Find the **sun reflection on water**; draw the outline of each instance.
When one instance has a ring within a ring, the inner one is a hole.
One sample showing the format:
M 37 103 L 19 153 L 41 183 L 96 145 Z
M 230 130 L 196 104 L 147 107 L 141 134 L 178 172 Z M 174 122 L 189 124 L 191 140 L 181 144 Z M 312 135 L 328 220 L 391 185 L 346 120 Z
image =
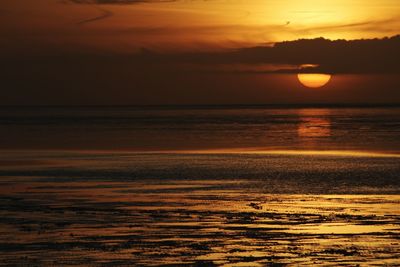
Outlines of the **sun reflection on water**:
M 298 114 L 300 118 L 300 122 L 298 126 L 297 133 L 300 138 L 308 138 L 331 137 L 331 121 L 329 118 L 330 112 L 326 109 L 303 109 L 299 110 Z
M 319 137 L 327 137 L 331 136 L 331 124 L 330 120 L 326 119 L 318 118 L 306 118 L 299 124 L 297 132 L 299 137 L 312 137 L 310 138 Z

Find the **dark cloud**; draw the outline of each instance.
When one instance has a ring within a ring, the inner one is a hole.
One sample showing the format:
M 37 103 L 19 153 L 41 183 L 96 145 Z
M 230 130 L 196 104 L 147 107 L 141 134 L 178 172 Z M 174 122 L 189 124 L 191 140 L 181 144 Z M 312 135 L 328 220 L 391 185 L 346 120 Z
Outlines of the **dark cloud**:
M 305 72 L 318 72 L 355 74 L 364 73 L 389 74 L 400 73 L 400 63 L 397 58 L 400 53 L 400 34 L 389 38 L 349 40 L 332 40 L 321 38 L 279 42 L 263 46 L 224 50 L 215 52 L 206 52 L 202 50 L 190 52 L 159 52 L 145 48 L 140 49 L 139 52 L 105 52 L 100 49 L 87 50 L 80 47 L 69 46 L 62 49 L 58 47 L 40 49 L 40 47 L 29 55 L 25 53 L 10 53 L 2 55 L 3 60 L 7 60 L 17 62 L 21 60 L 44 62 L 46 60 L 63 62 L 64 58 L 69 61 L 73 60 L 91 63 L 98 62 L 98 64 L 107 67 L 109 60 L 111 60 L 109 65 L 121 63 L 127 66 L 127 68 L 146 65 L 155 68 L 189 72 L 204 71 L 214 72 L 230 70 L 226 66 L 233 65 L 240 66 L 240 68 L 230 68 L 245 72 L 258 72 L 256 66 L 270 65 L 283 66 L 300 66 L 308 64 L 314 65 L 314 67 L 301 68 Z M 155 28 L 137 27 L 128 30 L 133 34 L 157 34 L 161 32 L 168 32 L 168 28 Z M 269 72 L 288 73 L 299 72 L 294 67 L 284 68 L 269 70 L 261 67 L 259 72 Z M 249 68 L 245 69 L 246 64 Z
M 315 68 L 303 69 L 303 71 L 318 71 L 332 73 L 400 73 L 400 63 L 396 55 L 400 55 L 400 35 L 394 36 L 395 37 L 379 39 L 343 40 L 336 40 L 334 41 L 322 38 L 310 39 L 304 39 L 293 41 L 279 42 L 272 46 L 263 46 L 240 49 L 228 52 L 206 53 L 157 54 L 147 51 L 141 55 L 141 60 L 163 62 L 180 62 L 197 64 L 288 64 L 293 65 L 314 64 L 319 66 Z M 292 72 L 298 70 L 281 70 L 278 72 Z
M 280 103 L 400 103 L 400 88 L 398 55 L 400 54 L 400 35 L 391 38 L 347 41 L 343 40 L 332 41 L 320 38 L 277 43 L 273 46 L 264 46 L 245 48 L 223 52 L 159 53 L 144 49 L 139 53 L 114 53 L 101 51 L 81 52 L 76 51 L 44 50 L 40 53 L 25 55 L 3 55 L 0 66 L 0 75 L 4 89 L 0 93 L 0 104 L 189 104 Z M 259 70 L 253 67 L 261 64 L 287 64 L 291 65 L 318 64 L 317 68 L 302 71 L 339 73 L 325 90 L 312 91 L 301 87 L 292 73 L 298 73 L 299 69 Z M 218 69 L 219 65 L 232 66 L 236 64 L 254 66 L 248 69 L 224 70 Z

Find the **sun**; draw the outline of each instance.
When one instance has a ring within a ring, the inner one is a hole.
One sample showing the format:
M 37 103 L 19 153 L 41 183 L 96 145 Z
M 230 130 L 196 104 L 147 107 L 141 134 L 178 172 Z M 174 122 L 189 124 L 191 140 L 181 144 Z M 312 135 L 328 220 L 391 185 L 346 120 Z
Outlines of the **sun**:
M 299 73 L 297 76 L 300 83 L 307 87 L 312 88 L 318 88 L 322 87 L 328 83 L 331 79 L 331 75 L 330 74 L 312 73 Z

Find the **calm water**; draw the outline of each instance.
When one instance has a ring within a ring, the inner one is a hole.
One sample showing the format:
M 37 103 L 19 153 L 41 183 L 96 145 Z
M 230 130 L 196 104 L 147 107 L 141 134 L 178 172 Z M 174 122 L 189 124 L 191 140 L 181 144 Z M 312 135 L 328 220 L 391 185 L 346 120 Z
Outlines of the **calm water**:
M 119 150 L 142 151 L 224 149 L 228 148 L 247 149 L 323 150 L 400 151 L 400 108 L 267 108 L 257 107 L 226 108 L 196 107 L 178 108 L 88 107 L 62 108 L 22 108 L 0 108 L 0 149 L 76 149 Z
M 400 266 L 400 108 L 203 108 L 92 108 L 2 108 L 0 114 L 0 256 L 0 265 L 49 266 L 71 265 L 98 266 L 295 266 L 301 265 L 318 266 Z

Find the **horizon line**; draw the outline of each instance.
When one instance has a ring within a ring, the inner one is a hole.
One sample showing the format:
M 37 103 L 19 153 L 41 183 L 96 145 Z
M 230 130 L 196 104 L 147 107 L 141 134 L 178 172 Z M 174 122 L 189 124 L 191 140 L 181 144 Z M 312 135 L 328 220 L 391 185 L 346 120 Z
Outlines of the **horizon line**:
M 148 108 L 155 107 L 339 107 L 358 107 L 362 108 L 385 107 L 400 107 L 400 103 L 281 103 L 277 104 L 273 103 L 264 103 L 260 104 L 250 103 L 218 104 L 208 104 L 203 103 L 199 104 L 32 104 L 0 105 L 0 108 L 4 108 L 33 107 L 31 108 L 38 107 L 100 107 L 144 107 L 142 108 L 150 107 Z

